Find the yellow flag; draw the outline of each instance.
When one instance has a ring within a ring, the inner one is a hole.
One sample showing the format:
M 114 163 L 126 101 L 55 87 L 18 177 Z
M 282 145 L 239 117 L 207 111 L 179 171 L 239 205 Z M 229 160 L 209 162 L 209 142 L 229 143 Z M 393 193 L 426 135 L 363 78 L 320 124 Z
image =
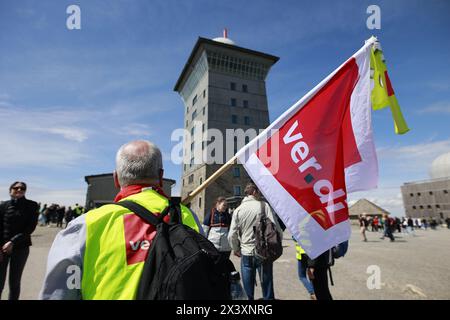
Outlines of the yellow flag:
M 388 74 L 383 55 L 382 50 L 371 48 L 371 58 L 370 63 L 373 70 L 374 87 L 371 94 L 372 107 L 375 111 L 389 106 L 393 116 L 395 128 L 395 132 L 398 134 L 404 134 L 410 130 L 407 125 L 403 117 L 401 110 L 394 93 Z

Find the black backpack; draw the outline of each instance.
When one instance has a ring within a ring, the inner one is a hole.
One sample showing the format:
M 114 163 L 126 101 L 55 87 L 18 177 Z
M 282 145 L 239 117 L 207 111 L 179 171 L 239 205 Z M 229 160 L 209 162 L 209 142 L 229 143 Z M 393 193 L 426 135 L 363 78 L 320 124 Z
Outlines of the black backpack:
M 156 226 L 156 235 L 151 244 L 148 255 L 144 264 L 142 275 L 139 283 L 136 300 L 231 300 L 230 283 L 230 273 L 235 270 L 231 261 L 223 256 L 209 240 L 191 228 L 181 223 L 181 210 L 179 200 L 170 199 L 168 207 L 162 212 L 160 216 L 156 216 L 145 208 L 134 202 L 127 200 L 115 203 L 130 210 L 145 221 Z M 162 220 L 168 213 L 170 217 L 170 222 L 166 223 Z
M 339 259 L 340 257 L 344 257 L 348 250 L 348 244 L 349 244 L 348 240 L 345 241 L 332 248 L 332 252 L 334 260 L 335 259 Z
M 265 213 L 265 203 L 261 200 L 261 213 L 258 217 L 258 221 L 254 227 L 255 241 L 255 255 L 261 260 L 265 262 L 272 262 L 279 258 L 283 254 L 282 240 L 280 235 L 277 231 L 276 226 Z

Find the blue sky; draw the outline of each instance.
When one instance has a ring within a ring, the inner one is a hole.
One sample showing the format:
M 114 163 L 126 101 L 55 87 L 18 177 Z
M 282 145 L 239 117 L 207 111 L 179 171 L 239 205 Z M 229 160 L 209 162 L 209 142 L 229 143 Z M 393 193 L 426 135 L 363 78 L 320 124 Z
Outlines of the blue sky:
M 411 131 L 402 136 L 395 135 L 389 109 L 374 112 L 373 121 L 380 168 L 380 187 L 376 190 L 351 195 L 350 200 L 366 197 L 398 215 L 404 214 L 399 186 L 404 182 L 427 179 L 430 162 L 440 154 L 450 151 L 450 44 L 448 40 L 450 28 L 450 4 L 446 1 L 247 1 L 108 1 L 93 0 L 85 1 L 26 1 L 0 0 L 0 199 L 8 199 L 8 186 L 12 181 L 23 180 L 29 183 L 28 197 L 43 202 L 59 202 L 67 205 L 84 202 L 86 187 L 83 176 L 113 172 L 115 153 L 120 145 L 134 139 L 142 138 L 154 141 L 164 152 L 166 177 L 180 180 L 181 167 L 170 162 L 170 152 L 176 143 L 169 141 L 172 131 L 183 126 L 183 103 L 173 87 L 198 37 L 214 38 L 220 36 L 224 27 L 228 28 L 230 37 L 237 45 L 279 56 L 280 60 L 272 69 L 266 82 L 271 122 L 275 119 L 363 45 L 372 34 L 378 36 L 384 50 L 392 83 Z M 81 30 L 67 30 L 66 25 L 66 9 L 71 3 L 81 7 Z M 381 9 L 381 30 L 370 30 L 366 28 L 367 6 L 377 4 Z

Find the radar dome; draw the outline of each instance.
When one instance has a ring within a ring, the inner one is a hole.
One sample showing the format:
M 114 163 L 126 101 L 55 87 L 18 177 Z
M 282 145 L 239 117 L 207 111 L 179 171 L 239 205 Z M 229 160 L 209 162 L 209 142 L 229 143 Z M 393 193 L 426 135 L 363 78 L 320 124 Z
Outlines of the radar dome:
M 432 162 L 430 170 L 430 175 L 432 179 L 450 177 L 450 152 L 448 152 L 438 157 Z

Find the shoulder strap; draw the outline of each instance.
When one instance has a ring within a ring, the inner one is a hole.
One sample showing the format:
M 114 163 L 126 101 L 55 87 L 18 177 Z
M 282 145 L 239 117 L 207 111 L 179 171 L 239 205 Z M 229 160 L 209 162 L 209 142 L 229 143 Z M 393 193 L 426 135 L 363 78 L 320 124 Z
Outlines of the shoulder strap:
M 128 200 L 124 200 L 116 203 L 115 204 L 123 207 L 128 209 L 139 216 L 141 218 L 145 221 L 155 226 L 161 223 L 163 218 L 165 215 L 161 214 L 161 216 L 157 217 L 150 211 L 144 207 L 134 202 Z M 166 209 L 163 211 L 167 211 L 167 207 Z
M 261 200 L 260 203 L 261 201 L 261 217 L 263 218 L 267 217 L 265 210 L 265 202 Z
M 214 223 L 214 217 L 215 211 L 214 213 L 214 208 L 212 208 L 211 211 L 210 228 Z

